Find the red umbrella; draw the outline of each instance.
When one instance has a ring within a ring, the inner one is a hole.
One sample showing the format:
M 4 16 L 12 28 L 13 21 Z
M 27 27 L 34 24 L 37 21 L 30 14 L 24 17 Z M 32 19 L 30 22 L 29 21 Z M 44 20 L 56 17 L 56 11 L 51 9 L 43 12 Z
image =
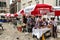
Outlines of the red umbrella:
M 24 10 L 23 10 L 19 13 L 24 13 Z
M 10 17 L 11 15 L 12 14 L 8 13 L 4 15 L 7 17 Z
M 34 16 L 42 16 L 42 14 L 37 14 Z
M 52 6 L 45 4 L 37 4 L 35 8 L 35 9 L 38 8 L 49 8 L 51 11 Z
M 11 14 L 11 17 L 14 17 L 14 14 Z
M 40 12 L 38 9 L 36 9 L 30 13 L 32 14 L 30 15 L 34 15 L 34 16 L 41 13 Z
M 52 6 L 46 4 L 37 4 L 35 8 L 34 11 L 31 12 L 32 15 L 42 14 L 45 15 L 47 11 L 43 11 L 43 13 L 40 12 L 41 10 L 48 10 L 51 11 Z M 44 14 L 43 13 L 44 13 Z
M 22 16 L 27 15 L 25 14 L 23 9 L 21 9 L 20 12 L 20 14 L 24 15 Z
M 17 17 L 18 15 L 19 14 L 15 13 L 14 16 Z
M 52 6 L 47 4 L 36 4 L 35 10 L 36 8 L 37 10 L 37 8 L 41 10 L 42 9 L 43 10 L 47 10 L 52 11 Z
M 60 16 L 60 10 L 56 10 L 55 12 L 55 16 Z

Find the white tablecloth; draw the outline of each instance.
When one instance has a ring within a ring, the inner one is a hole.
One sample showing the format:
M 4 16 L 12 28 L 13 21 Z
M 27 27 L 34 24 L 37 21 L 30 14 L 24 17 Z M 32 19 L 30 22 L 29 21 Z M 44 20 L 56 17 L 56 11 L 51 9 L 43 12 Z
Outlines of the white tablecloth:
M 49 30 L 51 29 L 49 28 L 45 27 L 47 28 L 40 28 L 42 29 L 36 28 L 38 29 L 33 28 L 32 32 L 32 36 L 33 35 L 37 36 L 38 40 L 41 36 L 42 37 L 43 34 Z

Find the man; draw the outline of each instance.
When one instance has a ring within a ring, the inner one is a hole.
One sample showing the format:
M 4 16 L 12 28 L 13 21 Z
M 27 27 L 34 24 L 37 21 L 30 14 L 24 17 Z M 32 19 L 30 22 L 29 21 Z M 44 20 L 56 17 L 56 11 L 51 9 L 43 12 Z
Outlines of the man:
M 57 36 L 57 22 L 56 22 L 54 17 L 52 17 L 50 23 L 52 25 L 52 29 L 53 37 L 56 38 Z
M 24 24 L 23 29 L 23 33 L 25 31 L 26 33 L 26 28 L 27 20 L 26 16 L 23 16 L 23 22 Z
M 28 32 L 31 32 L 31 27 L 32 29 L 31 24 L 31 16 L 28 16 L 27 19 L 27 26 Z
M 15 17 L 12 22 L 14 24 L 14 28 L 18 27 L 17 26 L 17 21 Z

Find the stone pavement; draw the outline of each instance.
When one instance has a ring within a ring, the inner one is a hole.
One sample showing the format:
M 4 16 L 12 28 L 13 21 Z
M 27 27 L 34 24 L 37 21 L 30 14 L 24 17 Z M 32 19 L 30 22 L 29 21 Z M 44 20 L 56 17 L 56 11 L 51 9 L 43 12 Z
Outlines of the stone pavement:
M 4 30 L 3 32 L 1 29 L 0 33 L 1 35 L 0 36 L 0 40 L 17 40 L 17 37 L 19 37 L 19 40 L 30 40 L 28 39 L 34 40 L 31 36 L 27 36 L 31 34 L 25 35 L 25 33 L 19 32 L 16 30 L 18 29 L 14 29 L 12 24 L 4 23 L 3 22 Z M 27 39 L 27 37 L 28 37 L 28 38 Z
M 4 30 L 5 31 L 0 30 L 0 40 L 17 40 L 18 37 L 19 39 L 20 40 L 36 40 L 36 38 L 32 38 L 32 34 L 31 33 L 27 34 L 26 35 L 24 31 L 24 33 L 17 31 L 17 29 L 14 29 L 12 24 L 4 23 L 3 22 Z M 51 37 L 45 40 L 60 40 L 60 38 L 57 38 L 55 39 Z M 59 35 L 60 35 L 60 34 L 59 33 Z

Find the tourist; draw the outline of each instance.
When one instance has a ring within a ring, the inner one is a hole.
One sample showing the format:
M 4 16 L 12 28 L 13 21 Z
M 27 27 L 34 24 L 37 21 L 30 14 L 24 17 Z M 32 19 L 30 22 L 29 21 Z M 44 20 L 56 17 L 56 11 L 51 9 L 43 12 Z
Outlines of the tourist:
M 12 21 L 13 25 L 14 23 L 14 28 L 18 27 L 17 26 L 17 21 L 15 17 Z
M 52 35 L 55 39 L 57 36 L 57 22 L 56 22 L 54 17 L 52 17 L 50 23 L 52 26 L 52 31 L 53 35 Z
M 27 20 L 26 16 L 23 16 L 23 22 L 24 24 L 22 32 L 24 32 L 25 31 L 26 33 L 26 28 Z
M 27 26 L 28 32 L 31 32 L 31 27 L 32 29 L 31 24 L 31 17 L 30 14 L 27 18 Z

